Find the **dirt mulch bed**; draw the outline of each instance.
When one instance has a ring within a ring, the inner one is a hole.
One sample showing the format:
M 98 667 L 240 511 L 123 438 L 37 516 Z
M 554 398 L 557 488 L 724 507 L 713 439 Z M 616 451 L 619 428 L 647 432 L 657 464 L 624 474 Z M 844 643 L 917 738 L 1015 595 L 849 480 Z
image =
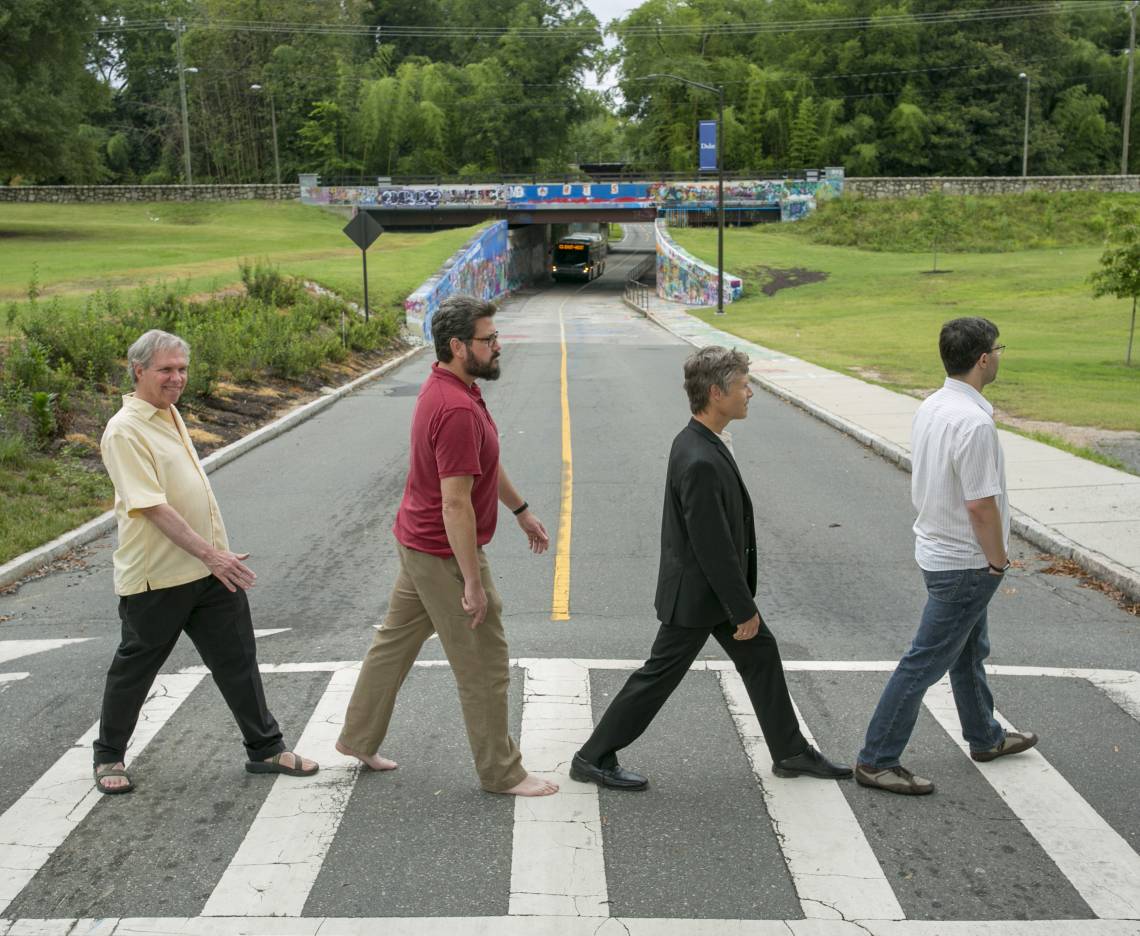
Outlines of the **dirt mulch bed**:
M 751 280 L 760 283 L 760 289 L 763 294 L 771 296 L 783 289 L 794 288 L 827 280 L 829 274 L 823 271 L 815 271 L 804 268 L 776 268 L 765 265 L 757 265 L 739 270 L 739 275 L 746 281 Z
M 384 350 L 354 353 L 342 363 L 326 365 L 298 382 L 269 377 L 242 384 L 219 382 L 210 396 L 203 398 L 184 398 L 178 406 L 201 458 L 276 419 L 297 406 L 315 399 L 328 391 L 346 384 L 408 350 L 410 345 L 398 340 Z M 103 471 L 98 451 L 98 442 L 107 420 L 119 407 L 118 396 L 112 393 L 101 408 L 85 408 L 71 414 L 63 442 L 93 470 Z

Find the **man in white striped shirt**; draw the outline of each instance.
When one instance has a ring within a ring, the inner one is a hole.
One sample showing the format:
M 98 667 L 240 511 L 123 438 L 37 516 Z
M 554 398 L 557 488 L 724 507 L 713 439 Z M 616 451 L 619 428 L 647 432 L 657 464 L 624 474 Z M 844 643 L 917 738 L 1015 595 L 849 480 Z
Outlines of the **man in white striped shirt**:
M 934 792 L 934 783 L 905 769 L 899 761 L 915 725 L 925 691 L 948 672 L 963 732 L 974 760 L 984 761 L 1025 751 L 1038 742 L 1035 734 L 1004 731 L 993 716 L 994 704 L 982 664 L 989 653 L 987 607 L 1009 567 L 1008 545 L 1010 521 L 1003 455 L 990 405 L 980 391 L 996 378 L 1004 345 L 997 344 L 998 328 L 985 318 L 962 318 L 945 323 L 939 337 L 939 351 L 948 376 L 942 388 L 926 399 L 917 410 L 912 427 L 912 499 L 917 512 L 915 557 L 925 580 L 927 600 L 915 639 L 887 683 L 870 722 L 854 773 L 859 785 L 917 796 Z

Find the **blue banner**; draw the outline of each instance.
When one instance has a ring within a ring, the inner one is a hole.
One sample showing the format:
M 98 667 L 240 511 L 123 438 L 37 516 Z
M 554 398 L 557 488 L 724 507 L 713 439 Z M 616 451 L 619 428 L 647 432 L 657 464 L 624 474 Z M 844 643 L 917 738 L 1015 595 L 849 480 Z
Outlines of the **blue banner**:
M 717 121 L 699 121 L 699 171 L 715 171 L 717 167 Z

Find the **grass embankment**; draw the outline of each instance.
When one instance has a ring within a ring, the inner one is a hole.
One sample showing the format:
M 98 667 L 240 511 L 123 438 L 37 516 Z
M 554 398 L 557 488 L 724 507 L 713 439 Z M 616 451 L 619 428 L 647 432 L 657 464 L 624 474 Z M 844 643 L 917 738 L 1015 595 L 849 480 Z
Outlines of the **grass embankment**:
M 928 236 L 921 234 L 922 201 L 833 201 L 807 222 L 728 230 L 725 237 L 725 268 L 745 279 L 745 294 L 716 325 L 741 337 L 839 371 L 909 391 L 934 389 L 945 379 L 936 350 L 939 325 L 952 317 L 982 315 L 998 324 L 1006 349 L 999 378 L 986 393 L 996 406 L 1017 417 L 1118 430 L 1140 430 L 1140 367 L 1124 365 L 1130 307 L 1128 300 L 1092 299 L 1087 277 L 1098 267 L 1102 224 L 1110 199 L 1130 196 L 1075 195 L 946 199 L 961 223 L 957 240 L 943 246 L 935 276 Z M 825 280 L 763 296 L 759 288 L 775 269 L 824 271 Z M 705 259 L 716 257 L 716 232 L 712 229 L 683 229 L 672 232 L 682 246 Z M 828 241 L 861 246 L 889 245 L 893 250 L 830 245 Z M 697 313 L 712 322 L 712 309 Z
M 303 381 L 321 367 L 338 367 L 353 353 L 374 353 L 392 341 L 404 298 L 472 235 L 471 229 L 428 234 L 385 233 L 369 250 L 369 296 L 374 315 L 369 326 L 349 314 L 347 334 L 341 332 L 341 302 L 305 295 L 294 280 L 311 279 L 353 301 L 363 301 L 360 253 L 342 233 L 343 216 L 291 203 L 240 203 L 47 206 L 7 204 L 0 209 L 0 324 L 0 479 L 0 563 L 59 535 L 110 506 L 111 487 L 95 456 L 94 440 L 118 403 L 126 345 L 149 326 L 178 331 L 193 344 L 191 380 L 183 401 L 200 404 L 204 415 L 214 401 L 231 412 L 242 384 L 257 385 L 269 376 L 277 384 L 257 389 L 287 402 L 289 381 Z M 256 261 L 247 265 L 243 284 L 242 258 Z
M 25 299 L 34 273 L 45 298 L 58 296 L 68 305 L 79 304 L 95 290 L 112 287 L 129 291 L 143 283 L 165 281 L 187 295 L 223 289 L 240 283 L 239 260 L 265 258 L 285 274 L 312 280 L 355 302 L 363 302 L 361 253 L 341 231 L 348 218 L 333 212 L 297 203 L 252 202 L 231 203 L 153 203 L 118 205 L 62 205 L 4 204 L 0 210 L 0 303 Z M 404 299 L 473 234 L 471 228 L 425 234 L 390 231 L 381 236 L 368 250 L 370 306 L 400 310 Z

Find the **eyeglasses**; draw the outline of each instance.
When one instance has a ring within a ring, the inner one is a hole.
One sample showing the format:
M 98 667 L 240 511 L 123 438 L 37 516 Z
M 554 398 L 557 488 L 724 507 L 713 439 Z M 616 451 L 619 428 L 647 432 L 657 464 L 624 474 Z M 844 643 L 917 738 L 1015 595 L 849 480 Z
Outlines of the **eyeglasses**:
M 471 340 L 485 343 L 489 347 L 499 342 L 499 334 L 497 331 L 485 337 L 473 337 Z
M 990 349 L 989 353 L 999 355 L 1001 355 L 1007 346 L 1003 344 L 1001 345 L 997 345 Z

